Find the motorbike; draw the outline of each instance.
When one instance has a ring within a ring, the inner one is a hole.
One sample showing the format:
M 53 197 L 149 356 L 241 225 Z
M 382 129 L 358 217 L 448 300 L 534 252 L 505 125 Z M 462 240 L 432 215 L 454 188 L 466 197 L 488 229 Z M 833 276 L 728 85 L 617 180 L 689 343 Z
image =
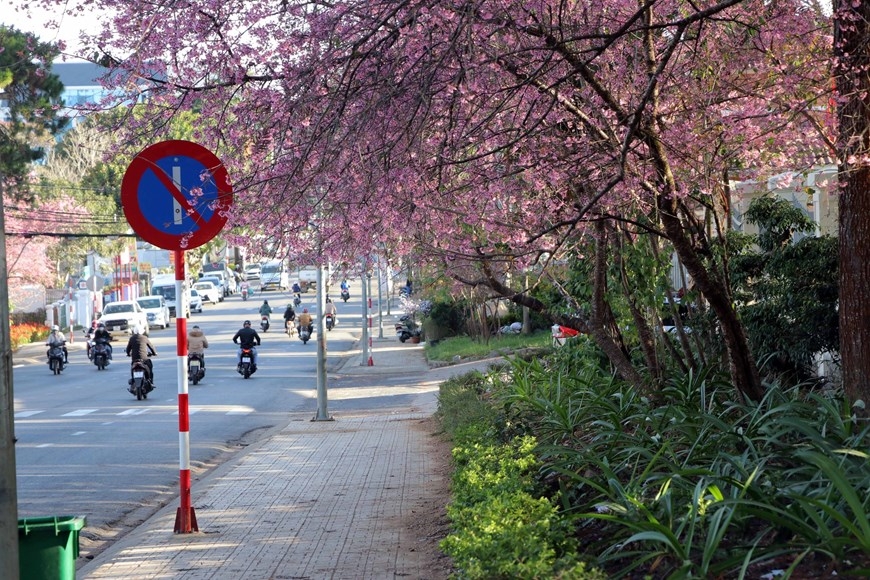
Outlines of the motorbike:
M 188 353 L 188 380 L 195 385 L 204 378 L 205 373 L 204 364 L 204 358 L 202 354 L 198 353 Z
M 329 313 L 325 315 L 325 325 L 327 330 L 330 331 L 334 328 L 335 324 L 335 317 L 333 314 Z
M 50 345 L 48 353 L 48 364 L 53 373 L 56 375 L 60 374 L 63 370 L 65 365 L 65 358 L 63 350 L 63 343 Z
M 303 341 L 303 344 L 307 344 L 310 339 L 311 335 L 310 328 L 301 326 L 298 329 L 299 338 Z
M 243 348 L 242 349 L 241 361 L 238 366 L 237 371 L 247 380 L 257 369 L 253 362 L 253 353 L 251 348 Z
M 148 394 L 153 390 L 153 382 L 147 365 L 144 360 L 134 361 L 131 365 L 131 377 L 128 382 L 129 386 L 128 391 L 136 396 L 137 400 L 147 399 Z
M 396 334 L 402 344 L 413 337 L 420 337 L 422 334 L 422 330 L 412 318 L 408 315 L 404 315 L 399 319 L 399 323 L 395 325 Z
M 296 307 L 300 306 L 302 302 L 301 295 L 298 293 L 294 295 L 293 304 L 294 302 L 294 307 Z
M 263 315 L 261 319 L 261 328 L 264 333 L 268 331 L 270 324 L 268 315 Z
M 90 350 L 93 363 L 97 366 L 98 370 L 105 370 L 110 363 L 109 358 L 109 344 L 103 339 L 96 342 L 93 342 Z
M 248 297 L 249 291 L 246 287 L 241 290 L 241 294 L 243 301 L 247 301 Z
M 288 337 L 293 338 L 297 333 L 295 324 L 293 320 L 288 320 L 290 321 L 285 321 L 285 332 L 287 333 Z
M 342 289 L 341 292 L 341 297 L 344 302 L 347 302 L 350 297 L 350 294 L 348 289 Z

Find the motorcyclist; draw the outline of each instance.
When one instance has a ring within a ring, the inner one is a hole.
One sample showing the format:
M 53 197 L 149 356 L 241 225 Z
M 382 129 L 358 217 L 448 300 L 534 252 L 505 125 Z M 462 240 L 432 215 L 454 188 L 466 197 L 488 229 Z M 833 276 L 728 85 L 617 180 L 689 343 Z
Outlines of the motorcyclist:
M 138 326 L 134 326 L 129 340 L 125 349 L 126 355 L 131 357 L 131 365 L 141 360 L 145 365 L 147 369 L 148 377 L 147 377 L 153 388 L 157 388 L 154 383 L 153 366 L 150 356 L 157 356 L 156 351 L 147 336 L 141 333 L 141 329 Z
M 252 370 L 256 370 L 257 366 L 257 352 L 256 347 L 262 343 L 259 335 L 253 327 L 252 329 L 250 320 L 245 320 L 241 329 L 237 332 L 233 338 L 233 342 L 239 345 L 237 356 L 237 366 L 241 366 L 241 361 L 242 349 L 250 349 L 252 354 Z
M 333 318 L 333 325 L 337 325 L 338 322 L 337 317 L 337 308 L 334 302 L 330 299 L 326 299 L 324 311 L 324 316 L 332 314 Z
M 107 331 L 104 323 L 100 322 L 94 331 L 92 339 L 94 344 L 103 343 L 107 346 L 108 360 L 112 360 L 112 355 L 113 349 L 110 343 L 112 339 L 111 334 Z
M 344 293 L 344 291 L 348 291 L 349 293 L 349 285 L 348 281 L 345 279 L 341 281 L 340 288 Z
M 187 341 L 188 355 L 194 354 L 199 355 L 201 362 L 201 369 L 205 372 L 205 362 L 204 349 L 209 347 L 208 341 L 203 332 L 198 325 L 194 325 L 188 332 Z
M 284 312 L 283 317 L 285 321 L 285 332 L 294 320 L 295 320 L 296 314 L 293 308 L 292 304 L 288 304 Z
M 313 329 L 312 318 L 308 312 L 308 308 L 304 308 L 302 313 L 297 318 L 298 326 L 298 330 L 300 330 L 304 327 L 308 329 L 309 334 L 313 333 Z
M 261 317 L 264 316 L 270 316 L 272 312 L 272 309 L 267 300 L 264 300 L 263 303 L 259 309 L 259 313 Z
M 249 287 L 249 283 L 246 280 L 241 282 L 240 287 L 240 291 L 243 296 L 244 297 L 248 295 L 250 291 Z
M 58 325 L 52 325 L 51 331 L 46 340 L 46 345 L 50 348 L 45 352 L 48 359 L 51 347 L 60 346 L 64 354 L 64 362 L 68 365 L 68 352 L 65 346 L 65 337 Z
M 298 281 L 295 281 L 292 286 L 292 291 L 295 296 L 301 299 L 301 294 L 302 290 L 300 285 Z

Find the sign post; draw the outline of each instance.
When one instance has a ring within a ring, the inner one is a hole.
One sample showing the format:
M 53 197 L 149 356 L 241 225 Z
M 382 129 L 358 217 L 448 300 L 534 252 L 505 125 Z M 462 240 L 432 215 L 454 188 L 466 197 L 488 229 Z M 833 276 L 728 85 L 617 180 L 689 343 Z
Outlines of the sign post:
M 175 283 L 177 301 L 176 320 L 179 433 L 180 505 L 177 511 L 174 533 L 189 533 L 199 530 L 191 500 L 191 489 L 187 360 L 187 323 L 188 299 L 186 287 L 185 250 L 198 247 L 208 242 L 221 231 L 227 221 L 233 198 L 226 170 L 220 160 L 208 149 L 188 141 L 175 140 L 156 143 L 146 148 L 135 157 L 124 174 L 121 190 L 122 208 L 132 228 L 143 240 L 161 248 L 174 251 Z

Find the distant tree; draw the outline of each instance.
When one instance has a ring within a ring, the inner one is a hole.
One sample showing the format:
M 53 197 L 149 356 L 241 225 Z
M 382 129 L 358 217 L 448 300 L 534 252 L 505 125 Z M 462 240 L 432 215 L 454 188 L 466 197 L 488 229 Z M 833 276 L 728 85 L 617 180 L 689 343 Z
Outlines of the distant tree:
M 54 45 L 41 42 L 32 34 L 23 32 L 6 25 L 0 25 L 0 79 L 6 84 L 2 88 L 7 107 L 8 118 L 0 124 L 0 175 L 5 177 L 5 184 L 21 187 L 24 178 L 30 171 L 32 162 L 42 158 L 45 152 L 45 144 L 66 125 L 67 119 L 57 115 L 63 86 L 58 77 L 50 72 L 54 58 L 60 53 Z

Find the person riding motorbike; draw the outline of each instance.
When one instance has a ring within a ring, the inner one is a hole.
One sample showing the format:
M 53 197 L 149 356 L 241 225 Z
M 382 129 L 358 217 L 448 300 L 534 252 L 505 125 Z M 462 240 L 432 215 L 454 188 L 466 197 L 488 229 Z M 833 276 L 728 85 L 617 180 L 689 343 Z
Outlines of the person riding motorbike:
M 250 294 L 250 290 L 249 283 L 246 281 L 242 281 L 240 285 L 240 291 L 243 297 L 245 297 Z
M 313 329 L 312 318 L 308 312 L 308 308 L 304 308 L 302 314 L 299 315 L 297 319 L 298 324 L 297 328 L 301 331 L 304 326 L 308 330 L 309 334 L 313 333 Z
M 148 377 L 147 377 L 153 388 L 157 388 L 154 382 L 153 365 L 150 356 L 157 356 L 156 351 L 147 336 L 141 333 L 141 329 L 137 326 L 134 326 L 129 340 L 125 349 L 126 355 L 131 357 L 131 365 L 141 360 L 147 368 Z
M 265 299 L 263 303 L 259 309 L 259 313 L 261 317 L 264 316 L 270 316 L 272 312 L 272 308 Z
M 188 354 L 195 354 L 200 356 L 202 370 L 205 371 L 205 362 L 204 349 L 209 347 L 208 341 L 203 332 L 198 325 L 194 325 L 188 332 L 187 341 Z
M 292 304 L 288 304 L 283 315 L 285 322 L 285 332 L 295 319 L 296 315 L 295 311 L 293 308 Z
M 104 323 L 100 322 L 97 326 L 93 333 L 92 340 L 93 344 L 104 343 L 107 348 L 107 356 L 108 360 L 112 360 L 112 355 L 113 349 L 110 343 L 112 339 L 111 334 L 107 331 Z
M 252 328 L 250 320 L 245 320 L 241 329 L 233 336 L 233 342 L 239 345 L 237 356 L 237 366 L 241 366 L 242 349 L 250 349 L 252 356 L 252 369 L 256 371 L 257 365 L 257 352 L 256 347 L 262 343 L 259 334 Z
M 331 299 L 327 299 L 324 310 L 324 317 L 331 314 L 333 318 L 333 325 L 337 325 L 338 322 L 337 317 L 337 308 L 335 304 Z
M 50 348 L 45 352 L 48 359 L 51 347 L 56 346 L 61 346 L 64 356 L 64 363 L 68 364 L 68 352 L 65 343 L 65 337 L 58 325 L 53 325 L 45 343 Z
M 341 282 L 340 287 L 340 289 L 343 291 L 349 291 L 349 284 L 347 280 L 345 279 Z

